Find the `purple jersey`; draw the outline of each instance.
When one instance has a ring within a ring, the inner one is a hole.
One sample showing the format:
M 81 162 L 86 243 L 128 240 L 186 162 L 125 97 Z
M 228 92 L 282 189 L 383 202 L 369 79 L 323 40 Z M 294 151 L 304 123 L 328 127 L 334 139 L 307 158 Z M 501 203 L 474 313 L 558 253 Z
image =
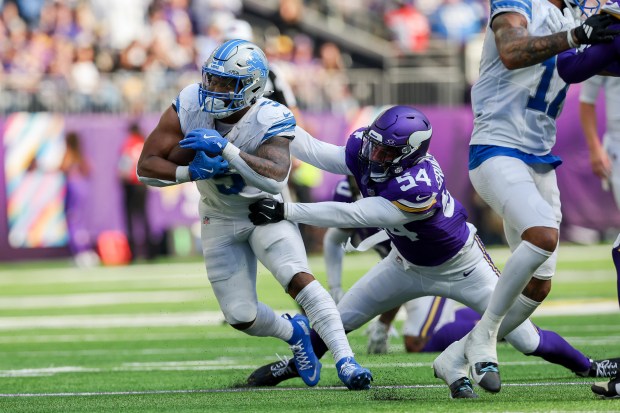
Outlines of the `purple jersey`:
M 347 179 L 343 179 L 337 183 L 333 198 L 333 201 L 350 203 L 356 200 Z M 351 238 L 352 245 L 357 246 L 360 242 L 381 230 L 378 228 L 356 228 Z M 383 258 L 388 255 L 391 248 L 391 240 L 387 240 L 373 246 L 373 249 Z
M 425 156 L 421 160 L 398 175 L 390 178 L 384 182 L 369 181 L 366 185 L 361 180 L 364 171 L 364 162 L 359 156 L 363 129 L 359 129 L 350 136 L 346 145 L 346 160 L 347 166 L 354 176 L 363 196 L 380 196 L 390 201 L 400 209 L 423 218 L 406 224 L 397 228 L 385 228 L 392 242 L 402 256 L 414 265 L 429 266 L 440 265 L 454 256 L 464 245 L 469 235 L 469 229 L 466 224 L 467 214 L 463 206 L 451 196 L 445 186 L 444 174 L 436 160 L 430 155 Z

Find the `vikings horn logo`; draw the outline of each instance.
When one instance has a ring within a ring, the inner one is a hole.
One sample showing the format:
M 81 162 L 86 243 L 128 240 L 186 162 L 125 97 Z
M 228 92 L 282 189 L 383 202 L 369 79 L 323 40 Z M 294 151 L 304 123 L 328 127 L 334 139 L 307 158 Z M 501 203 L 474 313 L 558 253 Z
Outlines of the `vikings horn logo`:
M 247 64 L 249 67 L 247 72 L 252 72 L 256 70 L 260 70 L 260 77 L 266 77 L 269 69 L 265 65 L 258 52 L 254 51 L 251 54 L 251 58 L 247 60 Z

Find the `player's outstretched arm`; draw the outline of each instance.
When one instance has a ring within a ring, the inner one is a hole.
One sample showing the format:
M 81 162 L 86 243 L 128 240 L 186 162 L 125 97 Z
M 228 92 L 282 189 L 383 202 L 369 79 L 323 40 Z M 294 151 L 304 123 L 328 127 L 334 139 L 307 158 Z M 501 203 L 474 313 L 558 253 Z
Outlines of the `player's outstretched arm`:
M 178 117 L 172 105 L 162 115 L 158 124 L 148 137 L 145 143 L 138 162 L 137 173 L 141 181 L 149 185 L 158 186 L 164 186 L 176 184 L 182 182 L 177 180 L 177 167 L 182 166 L 187 167 L 194 157 L 195 153 L 193 150 L 183 149 L 178 146 L 178 142 L 183 136 Z
M 301 160 L 322 170 L 336 174 L 347 175 L 351 174 L 346 164 L 346 160 L 345 147 L 335 145 L 321 141 L 315 138 L 302 128 L 298 126 L 296 129 L 295 138 L 291 144 L 291 151 L 292 155 Z
M 527 27 L 527 20 L 523 15 L 513 12 L 507 12 L 494 17 L 491 27 L 494 33 L 496 44 L 500 58 L 507 69 L 512 70 L 531 66 L 540 63 L 557 54 L 570 48 L 566 32 L 561 32 L 545 36 L 530 36 Z

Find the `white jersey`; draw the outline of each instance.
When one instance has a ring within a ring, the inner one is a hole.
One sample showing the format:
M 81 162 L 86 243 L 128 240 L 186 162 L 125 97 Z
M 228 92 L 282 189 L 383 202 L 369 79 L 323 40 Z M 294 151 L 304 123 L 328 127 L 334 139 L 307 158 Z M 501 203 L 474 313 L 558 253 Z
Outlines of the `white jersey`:
M 604 88 L 605 98 L 606 119 L 605 140 L 615 146 L 620 146 L 620 78 L 605 76 L 594 76 L 583 82 L 580 93 L 580 101 L 586 103 L 595 104 L 600 90 Z
M 474 128 L 470 145 L 492 145 L 513 148 L 528 154 L 539 155 L 547 155 L 555 143 L 556 135 L 556 125 L 555 118 L 560 114 L 568 85 L 559 77 L 556 67 L 556 55 L 539 64 L 521 69 L 508 70 L 501 61 L 496 45 L 493 32 L 489 27 L 485 36 L 480 67 L 480 76 L 471 92 L 474 117 Z M 552 31 L 548 23 L 550 10 L 555 7 L 549 0 L 491 0 L 491 21 L 496 15 L 506 12 L 515 12 L 523 15 L 527 20 L 529 34 L 535 36 L 550 35 Z
M 280 136 L 293 139 L 295 135 L 295 119 L 290 110 L 285 106 L 266 98 L 259 99 L 243 117 L 240 121 L 233 126 L 216 122 L 212 115 L 202 110 L 199 103 L 199 84 L 193 84 L 183 89 L 174 103 L 180 122 L 181 128 L 184 135 L 196 128 L 216 129 L 230 142 L 247 154 L 255 154 L 261 144 L 266 140 L 274 136 Z M 214 217 L 242 217 L 247 218 L 249 205 L 258 199 L 274 196 L 257 188 L 247 185 L 242 176 L 231 168 L 227 173 L 210 179 L 195 181 L 201 195 L 202 206 L 201 210 L 207 212 Z

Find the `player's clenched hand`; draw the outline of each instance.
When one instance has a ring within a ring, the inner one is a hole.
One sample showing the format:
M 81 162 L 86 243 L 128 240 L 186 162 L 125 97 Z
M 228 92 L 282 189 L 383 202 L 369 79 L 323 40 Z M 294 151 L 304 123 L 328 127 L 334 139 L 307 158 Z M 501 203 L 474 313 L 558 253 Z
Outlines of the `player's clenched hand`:
M 284 219 L 284 204 L 273 199 L 269 198 L 264 198 L 250 205 L 249 208 L 250 212 L 249 217 L 254 225 L 262 225 L 279 222 Z
M 188 149 L 192 149 L 198 151 L 203 151 L 210 155 L 217 155 L 221 154 L 228 141 L 220 135 L 220 133 L 215 130 L 211 129 L 198 128 L 200 129 L 194 129 L 187 134 L 179 143 L 180 147 Z
M 620 34 L 620 30 L 608 28 L 610 25 L 619 21 L 616 18 L 606 13 L 598 14 L 588 17 L 580 26 L 576 27 L 572 31 L 579 44 L 592 44 L 613 42 L 614 37 Z
M 209 179 L 218 174 L 224 173 L 228 167 L 228 162 L 220 156 L 210 157 L 201 151 L 197 151 L 195 157 L 189 165 L 189 172 L 191 181 Z

